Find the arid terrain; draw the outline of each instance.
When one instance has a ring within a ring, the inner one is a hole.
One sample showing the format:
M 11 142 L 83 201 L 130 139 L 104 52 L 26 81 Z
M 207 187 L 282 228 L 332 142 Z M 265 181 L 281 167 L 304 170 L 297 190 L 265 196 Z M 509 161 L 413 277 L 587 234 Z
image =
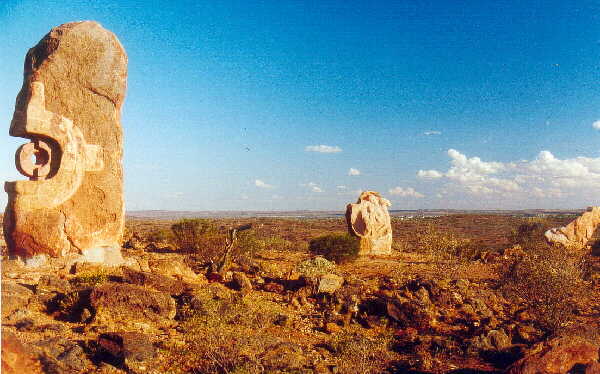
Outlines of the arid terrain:
M 546 228 L 564 225 L 575 217 L 570 214 L 529 217 L 494 214 L 452 214 L 434 217 L 392 218 L 394 255 L 385 257 L 342 256 L 335 262 L 316 255 L 311 240 L 327 234 L 347 232 L 344 217 L 302 219 L 269 217 L 213 218 L 185 220 L 128 216 L 122 250 L 128 266 L 108 267 L 54 260 L 30 267 L 2 255 L 2 337 L 16 337 L 20 343 L 2 347 L 19 355 L 32 373 L 496 373 L 598 373 L 600 338 L 600 256 L 595 245 L 576 251 L 546 245 L 542 234 Z M 182 222 L 196 222 L 195 231 L 186 231 Z M 244 228 L 235 237 L 232 228 Z M 225 257 L 228 242 L 231 252 Z

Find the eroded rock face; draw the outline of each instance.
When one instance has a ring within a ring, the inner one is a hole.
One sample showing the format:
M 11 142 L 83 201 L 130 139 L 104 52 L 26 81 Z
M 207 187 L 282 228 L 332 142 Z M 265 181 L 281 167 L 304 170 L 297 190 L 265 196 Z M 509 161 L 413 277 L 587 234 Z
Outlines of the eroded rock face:
M 122 189 L 122 130 L 120 122 L 120 111 L 125 97 L 127 70 L 127 56 L 116 36 L 95 22 L 86 21 L 65 24 L 51 30 L 26 56 L 23 86 L 17 98 L 9 134 L 31 140 L 17 151 L 16 159 L 17 169 L 29 179 L 4 184 L 9 199 L 4 218 L 4 233 L 9 253 L 27 258 L 42 254 L 57 257 L 73 252 L 81 253 L 91 261 L 104 262 L 105 253 L 118 258 L 124 222 L 124 207 Z
M 569 248 L 581 248 L 586 245 L 593 235 L 600 222 L 600 207 L 591 207 L 579 217 L 563 227 L 550 229 L 545 234 L 546 239 L 550 242 L 560 244 Z
M 382 197 L 378 192 L 372 191 L 364 191 L 360 195 L 356 204 L 347 204 L 346 219 L 350 234 L 360 237 L 360 255 L 386 255 L 391 253 L 392 237 L 391 223 L 388 208 L 391 204 L 388 200 Z

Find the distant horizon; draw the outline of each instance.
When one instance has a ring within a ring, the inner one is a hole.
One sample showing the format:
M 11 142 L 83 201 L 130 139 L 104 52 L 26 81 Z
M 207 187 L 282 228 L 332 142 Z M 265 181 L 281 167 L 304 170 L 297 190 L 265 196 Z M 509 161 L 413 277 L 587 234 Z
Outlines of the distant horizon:
M 548 209 L 600 205 L 600 87 L 598 83 L 598 57 L 600 53 L 600 3 L 551 1 L 543 2 L 372 2 L 352 1 L 304 2 L 197 2 L 187 0 L 146 4 L 131 0 L 54 1 L 0 0 L 0 21 L 7 37 L 0 45 L 0 181 L 22 180 L 14 165 L 15 150 L 26 141 L 7 135 L 17 95 L 22 85 L 24 55 L 55 26 L 73 21 L 94 20 L 115 34 L 125 48 L 129 59 L 128 89 L 121 115 L 124 133 L 124 181 L 126 210 L 257 211 L 336 210 L 355 200 L 361 190 L 376 190 L 392 202 L 392 208 L 482 210 Z M 6 193 L 0 193 L 0 206 L 6 205 Z

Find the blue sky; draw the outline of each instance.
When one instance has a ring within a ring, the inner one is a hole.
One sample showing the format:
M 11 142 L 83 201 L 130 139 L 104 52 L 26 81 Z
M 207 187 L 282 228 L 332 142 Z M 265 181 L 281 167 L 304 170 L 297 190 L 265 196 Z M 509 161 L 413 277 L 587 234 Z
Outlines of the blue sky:
M 0 2 L 0 24 L 4 38 L 0 46 L 0 126 L 6 129 L 0 140 L 0 180 L 22 179 L 14 167 L 14 151 L 24 140 L 8 137 L 8 128 L 20 86 L 25 53 L 54 26 L 75 20 L 96 20 L 119 37 L 129 56 L 128 91 L 122 118 L 125 134 L 125 184 L 127 209 L 218 210 L 341 210 L 364 189 L 377 190 L 392 201 L 392 209 L 435 208 L 579 208 L 600 203 L 600 100 L 600 3 L 596 1 L 420 1 L 248 1 L 4 0 Z

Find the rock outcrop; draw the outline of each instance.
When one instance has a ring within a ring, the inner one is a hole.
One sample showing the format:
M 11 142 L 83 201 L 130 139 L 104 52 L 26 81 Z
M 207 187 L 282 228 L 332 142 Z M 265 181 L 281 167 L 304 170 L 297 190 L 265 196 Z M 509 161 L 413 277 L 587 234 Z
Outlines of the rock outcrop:
M 582 248 L 586 245 L 593 235 L 600 222 L 600 207 L 590 207 L 582 215 L 565 226 L 548 230 L 545 234 L 546 239 L 551 243 L 561 244 L 562 245 L 569 248 Z
M 64 24 L 53 29 L 26 55 L 23 86 L 17 98 L 9 133 L 13 136 L 26 138 L 31 141 L 18 149 L 16 159 L 17 169 L 30 179 L 5 183 L 8 200 L 4 218 L 4 234 L 10 254 L 26 258 L 41 255 L 60 257 L 70 253 L 81 253 L 89 261 L 102 262 L 120 260 L 120 245 L 124 223 L 122 160 L 122 130 L 119 116 L 126 92 L 127 57 L 123 48 L 115 36 L 96 22 L 87 21 Z
M 360 255 L 386 255 L 391 253 L 392 237 L 391 223 L 388 208 L 391 204 L 388 200 L 382 197 L 378 192 L 372 191 L 363 191 L 360 195 L 356 204 L 348 204 L 346 211 L 346 219 L 348 226 L 349 233 L 356 236 L 360 237 Z

